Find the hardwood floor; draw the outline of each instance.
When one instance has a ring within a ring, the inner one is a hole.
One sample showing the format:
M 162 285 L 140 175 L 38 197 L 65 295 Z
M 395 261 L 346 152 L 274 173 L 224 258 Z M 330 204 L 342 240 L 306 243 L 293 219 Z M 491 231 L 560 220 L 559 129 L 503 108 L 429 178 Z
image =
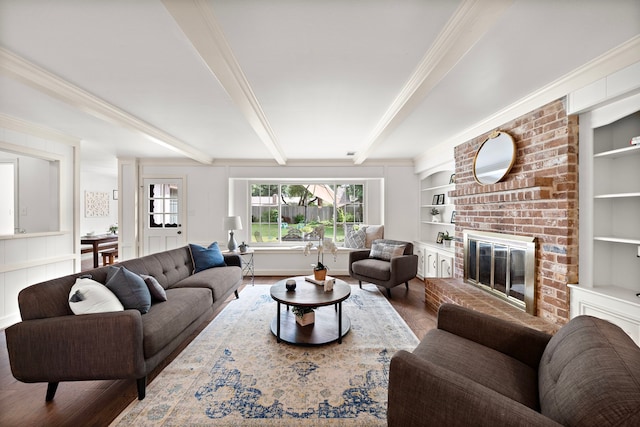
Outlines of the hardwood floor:
M 0 426 L 106 426 L 131 402 L 137 397 L 135 380 L 61 382 L 55 400 L 45 403 L 46 383 L 26 384 L 15 380 L 11 374 L 7 352 L 4 330 L 0 332 Z M 413 279 L 408 290 L 403 285 L 393 289 L 391 303 L 420 340 L 427 331 L 435 327 L 435 313 L 428 311 L 424 299 L 424 284 L 420 279 Z M 206 325 L 195 333 L 160 366 L 149 377 L 150 383 L 160 370 L 178 355 L 186 346 Z M 256 277 L 257 286 L 274 284 L 280 277 Z M 351 284 L 358 284 L 354 280 L 348 277 L 339 277 Z

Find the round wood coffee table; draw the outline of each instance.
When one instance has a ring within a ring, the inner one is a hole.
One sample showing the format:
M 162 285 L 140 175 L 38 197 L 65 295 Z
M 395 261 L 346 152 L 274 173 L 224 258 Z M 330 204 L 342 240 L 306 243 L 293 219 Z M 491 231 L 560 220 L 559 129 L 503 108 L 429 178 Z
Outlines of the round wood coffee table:
M 342 301 L 346 300 L 350 295 L 351 290 L 349 285 L 344 281 L 336 279 L 332 292 L 325 292 L 323 286 L 314 284 L 306 281 L 304 275 L 279 281 L 270 288 L 270 295 L 277 303 L 277 314 L 271 323 L 271 330 L 276 337 L 278 342 L 283 341 L 293 344 L 310 345 L 319 345 L 337 341 L 341 344 L 342 338 L 350 331 L 350 319 L 342 313 Z M 295 315 L 291 312 L 290 307 L 324 307 L 315 311 L 315 321 L 312 325 L 301 326 L 296 322 Z M 297 288 L 293 291 L 286 290 L 285 284 L 288 279 L 295 279 Z M 286 304 L 287 310 L 281 310 L 281 304 Z M 334 305 L 335 309 L 327 307 Z

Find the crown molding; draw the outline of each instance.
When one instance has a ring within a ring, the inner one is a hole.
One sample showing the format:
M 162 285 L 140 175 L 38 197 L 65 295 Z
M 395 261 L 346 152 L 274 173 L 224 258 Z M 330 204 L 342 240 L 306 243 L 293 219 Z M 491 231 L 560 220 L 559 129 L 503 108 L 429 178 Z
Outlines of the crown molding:
M 226 39 L 208 2 L 204 0 L 163 0 L 163 4 L 191 43 L 211 72 L 216 78 L 239 109 L 278 164 L 282 165 L 286 164 L 286 159 L 268 120 L 248 81 L 236 59 Z
M 79 147 L 81 139 L 68 135 L 56 130 L 46 127 L 42 125 L 29 122 L 15 117 L 0 113 L 0 127 L 44 139 L 78 147 Z
M 211 157 L 160 129 L 124 111 L 94 95 L 37 66 L 5 48 L 0 47 L 0 72 L 39 91 L 106 122 L 138 132 L 153 142 L 197 161 L 210 164 L 213 160 Z
M 415 157 L 416 171 L 418 173 L 429 168 L 430 159 L 436 153 L 441 153 L 445 150 L 452 149 L 456 146 L 497 128 L 548 103 L 566 96 L 570 93 L 635 63 L 640 61 L 640 36 L 635 36 L 622 44 L 534 92 L 528 95 L 470 127 L 424 153 Z
M 513 2 L 513 0 L 499 0 L 488 2 L 480 0 L 464 0 L 459 6 L 440 33 L 394 101 L 377 124 L 359 152 L 354 159 L 355 164 L 363 163 L 375 146 L 385 138 L 393 131 L 407 118 L 429 93 L 471 49 L 482 36 Z

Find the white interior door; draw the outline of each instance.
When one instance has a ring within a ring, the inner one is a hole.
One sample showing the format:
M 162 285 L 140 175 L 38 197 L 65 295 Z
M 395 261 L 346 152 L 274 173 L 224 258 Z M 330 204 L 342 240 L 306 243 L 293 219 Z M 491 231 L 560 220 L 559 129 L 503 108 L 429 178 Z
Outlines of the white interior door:
M 185 221 L 186 217 L 184 210 L 183 182 L 182 178 L 144 178 L 144 184 L 143 247 L 143 254 L 146 255 L 180 247 L 186 245 Z

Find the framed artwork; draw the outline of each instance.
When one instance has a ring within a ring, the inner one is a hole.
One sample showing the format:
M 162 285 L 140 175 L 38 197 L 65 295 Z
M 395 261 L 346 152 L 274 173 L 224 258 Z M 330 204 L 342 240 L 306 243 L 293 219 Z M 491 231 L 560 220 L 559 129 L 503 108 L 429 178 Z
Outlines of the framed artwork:
M 451 215 L 451 223 L 454 224 L 455 224 L 456 220 L 456 211 L 453 211 Z
M 89 218 L 98 217 L 105 217 L 109 216 L 109 200 L 107 192 L 101 192 L 85 191 L 85 217 Z
M 433 196 L 432 204 L 435 205 L 439 204 L 439 194 L 438 196 L 437 194 Z
M 436 238 L 436 243 L 440 244 L 443 243 L 444 233 L 445 232 L 438 232 L 437 239 Z
M 455 182 L 455 178 L 456 174 L 452 174 L 450 177 L 449 185 L 450 184 L 454 184 Z
M 440 194 L 436 196 L 438 196 L 438 200 L 437 204 L 442 205 L 445 203 L 445 194 Z

